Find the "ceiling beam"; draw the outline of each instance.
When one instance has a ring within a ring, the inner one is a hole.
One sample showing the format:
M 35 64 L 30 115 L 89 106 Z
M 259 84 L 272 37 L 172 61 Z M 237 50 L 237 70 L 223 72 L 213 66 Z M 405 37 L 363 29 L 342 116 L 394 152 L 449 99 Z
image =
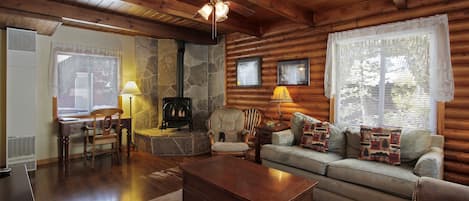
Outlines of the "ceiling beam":
M 266 9 L 283 17 L 291 21 L 301 24 L 312 26 L 314 25 L 314 19 L 313 12 L 297 5 L 298 4 L 292 3 L 295 1 L 279 0 L 234 0 L 237 2 L 247 1 L 251 3 L 255 4 Z
M 407 0 L 393 0 L 394 5 L 399 9 L 406 9 L 407 7 Z
M 200 8 L 191 4 L 176 0 L 123 0 L 123 1 L 152 9 L 158 12 L 167 14 L 179 17 L 209 25 L 211 24 L 211 20 L 206 20 L 200 17 L 195 17 L 195 16 Z M 240 32 L 245 33 L 250 35 L 259 36 L 261 35 L 260 30 L 258 25 L 245 20 L 241 20 L 232 16 L 223 22 L 216 24 L 219 28 L 233 32 Z
M 0 19 L 2 19 L 0 23 L 0 28 L 11 27 L 33 30 L 37 32 L 38 34 L 50 36 L 54 34 L 58 27 L 62 26 L 62 18 L 54 17 L 45 15 L 35 14 L 27 12 L 19 11 L 10 9 L 0 8 Z
M 95 24 L 105 26 L 109 28 L 116 27 L 122 29 L 141 33 L 158 38 L 167 38 L 184 40 L 195 43 L 210 44 L 216 43 L 216 41 L 212 40 L 209 33 L 187 28 L 156 22 L 149 21 L 131 17 L 86 8 L 45 0 L 0 0 L 0 7 L 38 14 L 47 15 L 57 17 L 62 17 L 74 20 L 78 22 L 82 21 L 91 24 Z

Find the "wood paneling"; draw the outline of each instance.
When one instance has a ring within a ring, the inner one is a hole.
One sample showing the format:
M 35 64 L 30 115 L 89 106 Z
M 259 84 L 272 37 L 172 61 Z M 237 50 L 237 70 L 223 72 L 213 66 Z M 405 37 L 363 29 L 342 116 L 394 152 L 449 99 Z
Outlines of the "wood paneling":
M 200 31 L 183 27 L 158 22 L 154 22 L 133 17 L 116 14 L 115 13 L 105 12 L 83 7 L 44 0 L 2 0 L 0 3 L 0 7 L 3 8 L 15 10 L 19 10 L 24 12 L 52 16 L 60 18 L 67 18 L 78 23 L 90 24 L 103 27 L 111 28 L 115 27 L 130 32 L 134 31 L 146 35 L 158 38 L 167 38 L 180 39 L 195 43 L 212 44 L 216 43 L 216 41 L 212 40 L 207 32 Z
M 226 40 L 226 102 L 227 106 L 243 109 L 254 107 L 261 109 L 269 120 L 277 118 L 276 105 L 270 102 L 270 97 L 276 84 L 276 61 L 288 59 L 310 58 L 310 64 L 311 86 L 288 87 L 294 103 L 282 104 L 282 110 L 285 114 L 284 118 L 290 119 L 292 112 L 299 111 L 323 120 L 329 120 L 330 104 L 328 99 L 324 96 L 323 83 L 325 59 L 328 33 L 333 32 L 398 21 L 444 13 L 448 13 L 453 69 L 455 81 L 455 100 L 438 107 L 444 113 L 438 117 L 442 126 L 439 134 L 445 135 L 445 178 L 448 180 L 469 185 L 469 82 L 467 78 L 469 74 L 469 11 L 469 1 L 452 1 L 444 2 L 437 0 L 428 1 L 408 0 L 407 5 L 408 9 L 398 10 L 392 1 L 365 1 L 355 7 L 365 13 L 353 12 L 348 16 L 344 9 L 332 10 L 327 13 L 319 13 L 317 17 L 325 21 L 317 21 L 323 25 L 311 28 L 299 25 L 280 23 L 276 27 L 270 27 L 268 32 L 262 37 L 258 38 L 238 33 L 228 34 Z M 236 59 L 250 56 L 259 56 L 263 57 L 262 72 L 262 86 L 258 88 L 236 88 L 236 81 L 235 63 Z

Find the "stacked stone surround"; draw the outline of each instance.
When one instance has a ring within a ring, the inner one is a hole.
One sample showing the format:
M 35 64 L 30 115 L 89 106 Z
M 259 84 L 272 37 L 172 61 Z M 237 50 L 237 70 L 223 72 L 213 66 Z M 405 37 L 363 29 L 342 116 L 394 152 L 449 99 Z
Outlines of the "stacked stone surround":
M 193 119 L 193 124 L 194 128 L 199 130 L 205 128 L 205 122 L 208 118 L 208 46 L 204 45 L 186 44 L 185 50 L 184 61 L 184 96 L 192 98 L 192 105 L 193 109 L 192 113 Z
M 224 106 L 224 101 L 225 79 L 225 71 L 224 73 L 225 65 L 225 42 L 223 37 L 222 39 L 217 45 L 213 45 L 208 47 L 208 58 L 209 62 L 208 69 L 208 109 L 209 113 L 213 112 L 216 109 L 220 108 Z
M 136 97 L 133 105 L 134 111 L 133 110 L 134 126 L 135 129 L 157 127 L 158 121 L 158 114 L 160 111 L 158 107 L 158 103 L 159 97 L 157 88 L 159 84 L 157 79 L 158 71 L 157 65 L 158 57 L 158 42 L 156 39 L 145 37 L 135 37 L 136 80 L 136 82 L 142 92 L 141 96 Z
M 177 44 L 175 40 L 167 39 L 155 39 L 144 37 L 135 37 L 136 51 L 136 61 L 137 83 L 142 91 L 143 95 L 137 98 L 134 115 L 135 119 L 135 129 L 155 128 L 161 125 L 162 116 L 161 111 L 163 97 L 176 97 L 176 80 Z M 184 96 L 192 98 L 194 127 L 197 131 L 205 129 L 205 123 L 212 111 L 223 106 L 224 102 L 224 40 L 220 40 L 219 44 L 210 46 L 186 43 L 186 49 L 184 57 Z

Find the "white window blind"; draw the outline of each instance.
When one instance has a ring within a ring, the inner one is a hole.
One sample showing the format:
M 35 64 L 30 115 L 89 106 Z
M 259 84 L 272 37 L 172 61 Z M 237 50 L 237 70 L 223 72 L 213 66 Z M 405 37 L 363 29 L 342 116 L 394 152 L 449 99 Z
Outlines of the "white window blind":
M 435 103 L 430 95 L 429 71 L 430 35 L 420 31 L 420 33 L 381 37 L 367 38 L 360 40 L 348 41 L 336 44 L 336 55 L 338 59 L 336 77 L 337 86 L 336 103 L 336 122 L 352 125 L 393 126 L 436 130 L 436 120 Z
M 88 114 L 93 110 L 97 108 L 112 107 L 117 107 L 118 87 L 119 57 L 88 54 L 82 54 L 67 52 L 56 52 L 57 80 L 57 103 L 59 116 Z

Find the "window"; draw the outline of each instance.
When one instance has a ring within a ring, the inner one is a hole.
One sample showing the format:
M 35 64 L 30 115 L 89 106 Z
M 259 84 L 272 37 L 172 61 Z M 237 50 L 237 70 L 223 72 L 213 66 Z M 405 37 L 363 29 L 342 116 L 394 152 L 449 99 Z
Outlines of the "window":
M 337 48 L 337 56 L 341 58 L 338 63 L 340 70 L 337 75 L 336 118 L 336 122 L 352 125 L 388 126 L 395 126 L 413 128 L 422 128 L 434 130 L 436 113 L 435 103 L 430 95 L 429 72 L 428 63 L 430 39 L 426 33 L 393 38 L 373 39 L 344 43 L 338 43 Z
M 422 18 L 341 32 L 329 34 L 327 48 L 324 82 L 325 97 L 335 98 L 334 119 L 337 123 L 349 125 L 390 126 L 424 129 L 436 131 L 437 127 L 436 119 L 437 115 L 436 102 L 450 102 L 454 97 L 454 81 L 452 71 L 449 38 L 448 20 L 446 15 L 437 15 L 432 17 Z
M 59 116 L 80 115 L 84 115 L 88 114 L 93 110 L 97 108 L 108 107 L 118 107 L 118 82 L 119 66 L 120 62 L 119 57 L 111 56 L 105 56 L 89 54 L 82 54 L 67 52 L 56 52 L 57 86 L 57 111 Z

